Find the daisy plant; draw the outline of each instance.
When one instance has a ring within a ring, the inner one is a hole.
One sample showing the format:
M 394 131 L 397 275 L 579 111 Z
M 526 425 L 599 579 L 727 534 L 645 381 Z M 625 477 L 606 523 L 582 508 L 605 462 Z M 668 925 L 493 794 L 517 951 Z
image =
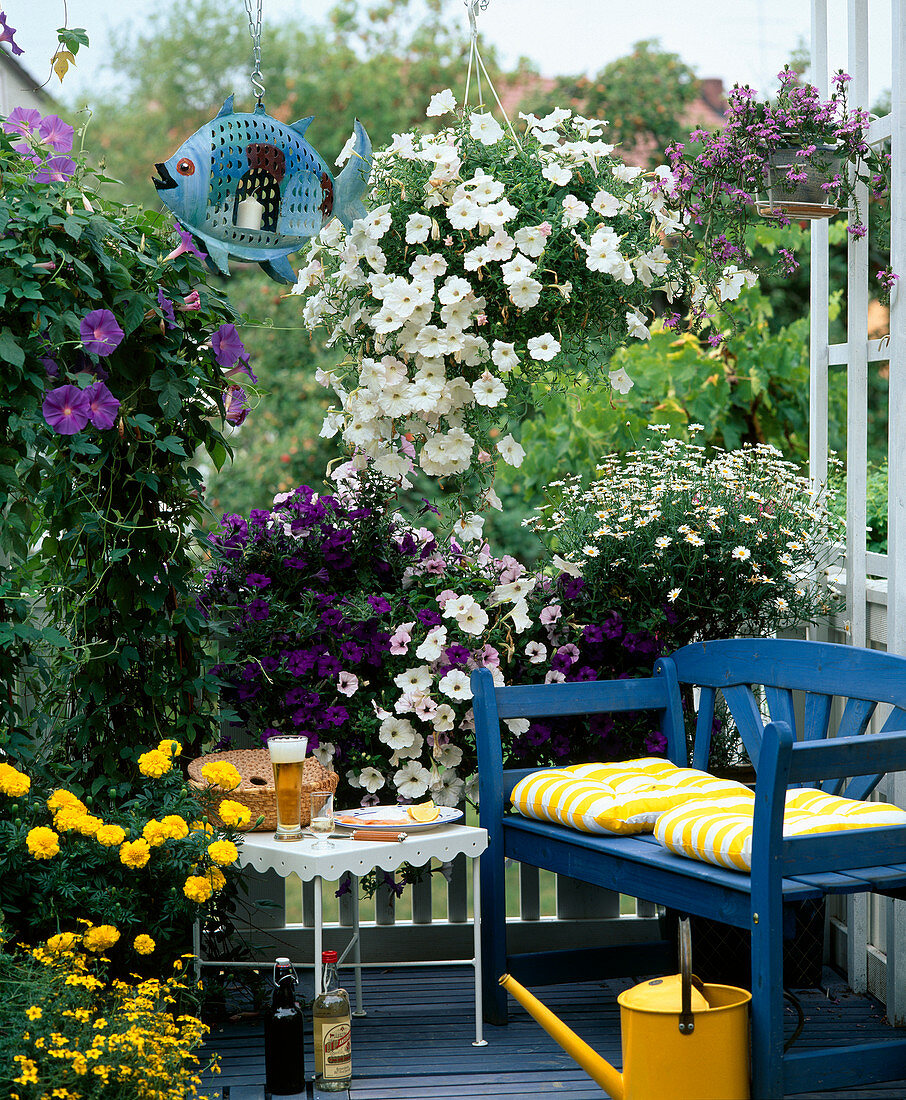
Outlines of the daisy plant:
M 607 357 L 616 346 L 648 338 L 655 294 L 679 298 L 694 285 L 683 258 L 664 249 L 664 237 L 680 227 L 665 197 L 671 178 L 666 166 L 649 173 L 619 161 L 606 137 L 605 124 L 558 109 L 542 118 L 524 114 L 518 131 L 504 128 L 486 111 L 457 109 L 450 90 L 434 95 L 427 114 L 453 117 L 439 133 L 407 132 L 375 155 L 369 211 L 347 231 L 334 219 L 311 244 L 293 292 L 303 298 L 303 319 L 310 330 L 322 329 L 349 354 L 343 362 L 318 377 L 338 398 L 325 419 L 322 436 L 337 436 L 384 474 L 406 484 L 416 467 L 451 490 L 480 491 L 479 508 L 499 505 L 490 483 L 497 460 L 519 467 L 524 456 L 517 425 L 537 400 L 538 383 L 561 388 L 607 377 Z
M 658 434 L 652 446 L 623 456 L 604 456 L 588 486 L 576 477 L 553 483 L 546 488 L 550 502 L 528 521 L 559 552 L 562 566 L 584 581 L 581 613 L 587 622 L 599 622 L 614 612 L 652 633 L 662 651 L 699 639 L 741 635 L 764 636 L 827 615 L 837 603 L 821 574 L 832 558 L 841 530 L 840 520 L 828 507 L 831 491 L 818 492 L 775 448 L 764 444 L 708 455 L 704 447 L 665 437 L 667 427 L 651 426 Z

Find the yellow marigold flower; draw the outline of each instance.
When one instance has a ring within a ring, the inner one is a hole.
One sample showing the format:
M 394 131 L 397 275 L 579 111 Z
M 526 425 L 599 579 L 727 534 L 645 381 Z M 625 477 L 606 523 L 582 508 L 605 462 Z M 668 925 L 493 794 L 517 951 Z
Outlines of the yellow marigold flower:
M 172 768 L 172 759 L 158 748 L 140 755 L 138 761 L 139 769 L 142 774 L 150 778 L 158 778 L 168 773 Z
M 231 791 L 238 787 L 241 781 L 241 776 L 235 767 L 227 761 L 215 761 L 202 766 L 202 777 L 212 786 L 217 786 L 227 791 Z
M 200 904 L 206 902 L 211 896 L 213 892 L 212 886 L 205 878 L 198 876 L 189 876 L 186 880 L 183 889 L 185 896 L 190 900 L 195 901 Z
M 238 850 L 235 844 L 228 840 L 214 841 L 208 846 L 207 850 L 210 857 L 215 863 L 222 865 L 227 865 L 235 862 L 238 857 Z
M 65 805 L 56 811 L 54 815 L 54 827 L 61 832 L 70 831 L 80 831 L 82 819 L 88 816 L 87 808 L 80 802 Z
M 182 750 L 181 744 L 175 740 L 171 739 L 163 739 L 158 746 L 158 751 L 172 758 L 180 755 Z
M 196 820 L 191 825 L 191 830 L 194 831 L 204 832 L 208 835 L 213 835 L 213 827 L 209 823 Z
M 243 827 L 249 823 L 251 816 L 251 812 L 248 807 L 234 800 L 225 799 L 220 802 L 218 810 L 219 816 L 226 826 Z
M 83 941 L 85 948 L 93 953 L 100 953 L 115 945 L 120 938 L 120 932 L 112 925 L 91 926 L 84 934 Z M 76 984 L 89 984 L 84 980 Z M 69 985 L 70 979 L 66 979 Z
M 182 839 L 188 835 L 189 827 L 186 822 L 181 816 L 173 814 L 165 816 L 161 820 L 161 824 L 168 830 L 168 836 L 174 839 Z
M 90 837 L 94 837 L 102 826 L 104 822 L 99 818 L 89 814 L 85 814 L 78 818 L 74 825 L 75 830 L 82 835 Z
M 53 813 L 65 806 L 70 805 L 76 805 L 80 807 L 83 812 L 87 812 L 87 807 L 70 791 L 63 789 L 57 789 L 47 798 L 47 806 Z
M 25 1014 L 30 1021 L 40 1020 L 43 1015 L 42 1007 L 36 1005 L 32 1005 L 27 1009 Z
M 125 866 L 137 869 L 144 867 L 148 863 L 150 856 L 150 846 L 146 839 L 139 839 L 133 842 L 126 841 L 119 848 L 120 860 Z
M 103 824 L 98 829 L 95 835 L 95 839 L 104 846 L 109 847 L 119 846 L 125 839 L 126 834 L 124 829 L 118 825 L 110 824 Z
M 207 870 L 205 877 L 215 892 L 219 891 L 226 883 L 226 877 L 219 867 L 212 867 Z
M 142 955 L 147 955 L 153 952 L 156 947 L 155 940 L 146 934 L 141 934 L 135 937 L 133 945 L 136 952 Z
M 150 819 L 143 829 L 143 838 L 152 847 L 161 846 L 170 835 L 168 828 L 161 822 L 155 819 Z
M 15 1055 L 13 1060 L 18 1064 L 20 1071 L 20 1076 L 14 1079 L 14 1083 L 24 1085 L 34 1083 L 38 1083 L 37 1064 L 31 1059 L 23 1055 Z
M 37 859 L 50 859 L 60 851 L 58 834 L 48 827 L 35 827 L 30 830 L 26 838 L 26 846 L 30 854 Z
M 11 797 L 19 797 L 27 793 L 30 788 L 30 778 L 7 763 L 0 763 L 0 792 Z

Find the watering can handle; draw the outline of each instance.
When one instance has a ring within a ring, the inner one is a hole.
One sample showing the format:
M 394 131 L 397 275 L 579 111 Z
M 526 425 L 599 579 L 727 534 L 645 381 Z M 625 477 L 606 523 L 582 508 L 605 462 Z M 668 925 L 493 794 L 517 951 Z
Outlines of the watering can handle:
M 694 1018 L 691 1006 L 691 995 L 693 978 L 691 968 L 691 928 L 688 916 L 679 918 L 679 947 L 681 978 L 681 1012 L 679 1022 L 679 1033 L 685 1035 L 691 1035 L 694 1030 Z

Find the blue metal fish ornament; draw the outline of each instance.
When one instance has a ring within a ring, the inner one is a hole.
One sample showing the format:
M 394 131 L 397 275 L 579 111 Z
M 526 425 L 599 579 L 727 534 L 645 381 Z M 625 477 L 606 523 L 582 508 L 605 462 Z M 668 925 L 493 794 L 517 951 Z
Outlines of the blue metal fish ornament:
M 158 175 L 152 179 L 161 199 L 182 225 L 206 244 L 211 268 L 229 274 L 228 257 L 257 262 L 276 281 L 293 283 L 296 276 L 286 256 L 297 250 L 335 215 L 347 228 L 367 211 L 362 201 L 372 166 L 372 145 L 362 125 L 355 120 L 353 149 L 347 164 L 335 181 L 321 155 L 303 138 L 311 117 L 288 126 L 271 117 L 260 104 L 253 113 L 234 113 L 232 94 L 214 119 L 190 136 L 169 160 L 155 165 Z

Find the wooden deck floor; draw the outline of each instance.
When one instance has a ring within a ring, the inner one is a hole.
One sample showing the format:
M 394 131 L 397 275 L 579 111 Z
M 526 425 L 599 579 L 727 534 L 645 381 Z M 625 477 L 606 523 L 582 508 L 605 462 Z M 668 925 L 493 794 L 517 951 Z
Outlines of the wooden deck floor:
M 486 1048 L 472 1047 L 474 1036 L 473 995 L 470 973 L 452 969 L 422 969 L 367 972 L 365 982 L 367 1017 L 353 1020 L 353 1082 L 347 1100 L 450 1100 L 451 1096 L 474 1100 L 544 1100 L 560 1096 L 573 1100 L 601 1100 L 604 1094 L 515 1001 L 510 1023 L 506 1028 L 485 1027 Z M 851 993 L 837 976 L 825 970 L 826 989 L 799 993 L 807 1020 L 797 1046 L 894 1038 L 877 1001 Z M 615 996 L 627 983 L 610 981 L 537 990 L 546 1004 L 606 1058 L 620 1065 L 619 1011 Z M 261 1021 L 248 1020 L 212 1031 L 206 1050 L 221 1054 L 222 1075 L 205 1078 L 204 1094 L 217 1100 L 264 1100 L 263 1039 Z M 903 1081 L 799 1096 L 804 1100 L 906 1100 L 906 1063 Z M 788 1028 L 792 1031 L 796 1016 L 788 1010 Z M 315 1097 L 346 1095 L 314 1092 Z

